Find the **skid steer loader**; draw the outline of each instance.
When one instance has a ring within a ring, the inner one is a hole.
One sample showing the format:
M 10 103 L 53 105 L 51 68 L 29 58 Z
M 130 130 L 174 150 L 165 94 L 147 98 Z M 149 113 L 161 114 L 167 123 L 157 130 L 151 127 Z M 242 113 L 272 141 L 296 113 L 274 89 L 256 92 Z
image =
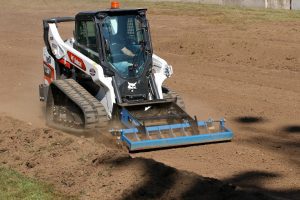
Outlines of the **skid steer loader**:
M 221 141 L 228 141 L 232 139 L 233 133 L 225 127 L 225 120 L 215 121 L 211 120 L 205 121 L 198 121 L 196 117 L 192 117 L 186 113 L 183 101 L 177 93 L 163 86 L 163 82 L 172 75 L 173 71 L 171 66 L 164 60 L 153 53 L 150 34 L 149 24 L 146 17 L 146 9 L 120 9 L 117 2 L 113 2 L 111 8 L 98 11 L 80 12 L 75 17 L 60 17 L 43 20 L 45 46 L 43 52 L 44 83 L 39 86 L 40 100 L 46 102 L 46 118 L 48 124 L 57 128 L 65 130 L 82 130 L 87 131 L 102 127 L 107 128 L 110 121 L 116 120 L 122 122 L 123 128 L 112 131 L 119 134 L 119 138 L 127 145 L 130 151 Z M 57 25 L 64 22 L 75 22 L 74 37 L 63 41 L 58 31 Z

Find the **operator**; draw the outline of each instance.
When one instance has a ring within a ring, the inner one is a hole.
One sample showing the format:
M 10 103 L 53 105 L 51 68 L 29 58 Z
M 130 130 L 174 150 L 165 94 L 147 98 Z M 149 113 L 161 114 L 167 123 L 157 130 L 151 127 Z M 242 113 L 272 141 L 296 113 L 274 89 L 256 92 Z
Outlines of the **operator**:
M 128 39 L 128 36 L 120 26 L 120 24 L 118 25 L 114 20 L 110 20 L 110 21 L 104 24 L 103 29 L 103 33 L 105 40 L 107 40 L 109 47 L 110 51 L 109 53 L 113 56 L 117 54 L 124 53 L 122 54 L 129 56 L 129 57 L 133 57 L 136 55 L 132 52 L 132 48 L 129 47 L 127 39 Z
M 107 48 L 107 56 L 108 61 L 112 64 L 115 69 L 124 76 L 128 76 L 129 72 L 129 67 L 133 65 L 132 61 L 133 62 L 136 55 L 134 52 L 138 52 L 139 48 L 140 48 L 139 45 L 135 45 L 130 41 L 129 36 L 126 31 L 128 27 L 121 27 L 123 26 L 127 26 L 127 22 L 122 23 L 122 21 L 117 22 L 117 20 L 112 18 L 108 18 L 106 22 L 106 23 L 103 24 L 103 36 L 106 42 Z
M 135 54 L 125 46 L 120 50 L 124 53 L 124 54 L 128 56 L 133 57 L 135 56 Z

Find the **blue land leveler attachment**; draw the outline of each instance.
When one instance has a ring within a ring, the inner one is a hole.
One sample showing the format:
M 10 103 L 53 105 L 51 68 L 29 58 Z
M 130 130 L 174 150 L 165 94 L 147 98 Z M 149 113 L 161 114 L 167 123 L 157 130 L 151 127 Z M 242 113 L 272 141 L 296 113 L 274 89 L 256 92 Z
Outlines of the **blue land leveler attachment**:
M 207 121 L 198 121 L 196 117 L 194 119 L 190 116 L 173 101 L 168 100 L 160 101 L 136 104 L 123 104 L 120 111 L 120 119 L 122 123 L 126 128 L 119 130 L 120 138 L 128 147 L 130 151 L 137 151 L 141 150 L 163 148 L 168 147 L 183 146 L 203 143 L 207 143 L 225 141 L 229 141 L 233 138 L 233 134 L 231 130 L 225 127 L 225 120 L 223 119 L 216 121 L 210 119 Z

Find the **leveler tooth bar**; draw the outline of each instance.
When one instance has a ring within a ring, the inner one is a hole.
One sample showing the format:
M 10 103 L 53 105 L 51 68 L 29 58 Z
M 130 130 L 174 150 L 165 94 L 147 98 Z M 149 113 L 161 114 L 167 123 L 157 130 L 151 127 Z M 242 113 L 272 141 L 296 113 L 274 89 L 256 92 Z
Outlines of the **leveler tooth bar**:
M 138 119 L 133 117 L 133 116 L 128 110 L 123 108 L 121 112 L 121 122 L 128 128 L 119 130 L 120 134 L 120 138 L 128 147 L 130 151 L 170 147 L 205 143 L 225 141 L 229 141 L 233 138 L 233 134 L 231 130 L 225 127 L 225 120 L 223 119 L 216 121 L 209 119 L 206 121 L 192 121 L 188 118 L 182 119 L 181 123 L 173 123 L 173 124 L 146 126 L 144 121 L 141 123 Z M 218 124 L 218 130 L 216 130 L 216 124 Z M 214 131 L 211 127 L 215 127 Z M 145 116 L 142 118 L 146 120 Z
M 187 145 L 205 143 L 223 141 L 228 141 L 232 139 L 233 135 L 232 131 L 228 129 L 224 126 L 224 121 L 220 121 L 220 132 L 209 133 L 205 133 L 194 135 L 188 135 L 187 133 L 183 136 L 177 136 L 173 135 L 172 137 L 166 138 L 151 139 L 147 139 L 136 141 L 129 135 L 134 134 L 138 134 L 139 132 L 138 128 L 122 129 L 121 132 L 121 140 L 126 143 L 130 151 L 149 149 L 167 147 Z M 184 130 L 191 126 L 188 124 L 174 124 L 170 125 L 162 125 L 158 126 L 146 127 L 146 129 L 149 135 L 154 134 L 155 131 L 159 131 L 168 130 L 171 132 L 175 129 L 179 129 Z M 197 123 L 198 127 L 207 127 L 207 121 L 198 121 Z M 144 133 L 139 133 L 142 134 Z

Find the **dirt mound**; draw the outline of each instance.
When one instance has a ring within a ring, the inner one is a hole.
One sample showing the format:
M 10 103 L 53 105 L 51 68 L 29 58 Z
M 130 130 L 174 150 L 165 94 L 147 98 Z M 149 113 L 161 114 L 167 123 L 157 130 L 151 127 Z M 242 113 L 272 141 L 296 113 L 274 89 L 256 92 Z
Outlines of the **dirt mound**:
M 48 128 L 35 128 L 31 125 L 11 118 L 2 116 L 0 119 L 0 131 L 1 141 L 0 156 L 1 164 L 14 169 L 29 176 L 45 181 L 55 185 L 56 189 L 70 195 L 78 196 L 81 198 L 100 199 L 193 199 L 197 198 L 206 199 L 238 199 L 242 198 L 256 199 L 261 198 L 266 199 L 271 198 L 262 194 L 246 192 L 232 185 L 214 179 L 202 177 L 193 173 L 181 171 L 150 159 L 140 158 L 131 158 L 129 154 L 117 149 L 109 148 L 94 141 L 90 138 L 77 137 L 70 135 Z

